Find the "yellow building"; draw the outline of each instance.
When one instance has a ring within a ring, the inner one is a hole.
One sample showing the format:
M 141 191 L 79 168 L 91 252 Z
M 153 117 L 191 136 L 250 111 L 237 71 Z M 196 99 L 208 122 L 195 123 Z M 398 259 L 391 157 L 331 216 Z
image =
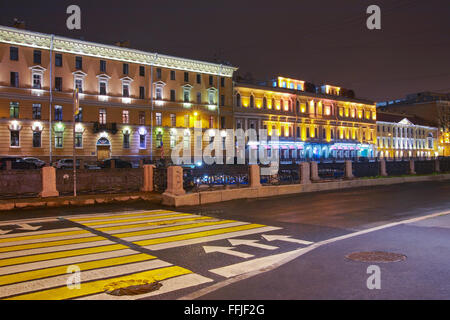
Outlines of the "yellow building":
M 362 157 L 374 157 L 376 152 L 376 108 L 373 102 L 365 100 L 348 98 L 340 95 L 340 88 L 329 86 L 329 93 L 309 92 L 305 90 L 305 81 L 279 77 L 271 82 L 262 84 L 236 83 L 234 89 L 234 106 L 235 128 L 250 129 L 266 129 L 269 135 L 276 131 L 280 137 L 278 145 L 272 145 L 271 148 L 279 150 L 282 159 L 286 158 L 294 159 L 298 158 L 315 159 Z
M 192 136 L 195 121 L 202 121 L 202 128 L 217 128 L 224 129 L 233 127 L 232 110 L 233 97 L 232 84 L 234 67 L 140 51 L 123 47 L 88 42 L 0 26 L 0 151 L 0 156 L 35 156 L 47 161 L 71 157 L 73 152 L 73 92 L 77 87 L 80 92 L 80 113 L 77 117 L 75 138 L 77 156 L 91 161 L 112 157 L 119 157 L 131 160 L 168 157 L 175 144 Z

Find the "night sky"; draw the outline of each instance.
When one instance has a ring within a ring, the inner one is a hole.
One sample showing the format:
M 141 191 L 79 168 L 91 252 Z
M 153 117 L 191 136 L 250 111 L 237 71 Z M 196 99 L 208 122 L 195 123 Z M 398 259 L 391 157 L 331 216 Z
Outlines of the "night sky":
M 132 48 L 189 58 L 211 61 L 218 59 L 239 67 L 239 75 L 250 73 L 254 79 L 263 80 L 279 74 L 316 83 L 329 83 L 355 90 L 357 97 L 380 101 L 403 97 L 409 93 L 425 91 L 450 92 L 450 0 L 402 0 L 376 1 L 354 0 L 286 0 L 282 1 L 252 0 L 183 0 L 138 0 L 40 1 L 20 1 L 2 0 L 0 4 L 0 24 L 10 26 L 15 17 L 25 21 L 28 30 L 54 34 L 109 44 L 122 40 L 130 40 Z M 79 32 L 66 29 L 66 8 L 71 4 L 80 5 L 82 13 L 82 28 Z M 366 7 L 374 3 L 381 7 L 382 30 L 371 31 L 366 28 Z

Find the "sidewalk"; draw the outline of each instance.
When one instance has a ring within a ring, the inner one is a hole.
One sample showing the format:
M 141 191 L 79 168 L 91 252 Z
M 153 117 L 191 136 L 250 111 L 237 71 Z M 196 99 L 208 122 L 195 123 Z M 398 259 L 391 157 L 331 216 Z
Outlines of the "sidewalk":
M 0 211 L 4 211 L 16 209 L 28 208 L 51 207 L 60 207 L 72 205 L 73 206 L 81 206 L 117 202 L 121 202 L 141 200 L 148 201 L 154 203 L 160 204 L 162 199 L 161 195 L 157 193 L 141 192 L 132 192 L 130 193 L 104 194 L 99 194 L 81 195 L 76 197 L 70 196 L 65 196 L 46 198 L 28 198 L 0 200 Z

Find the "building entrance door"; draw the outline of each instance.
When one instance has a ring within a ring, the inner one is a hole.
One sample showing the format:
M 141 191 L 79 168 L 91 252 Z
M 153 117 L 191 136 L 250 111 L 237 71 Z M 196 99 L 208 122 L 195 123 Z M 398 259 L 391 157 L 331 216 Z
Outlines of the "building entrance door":
M 107 159 L 111 157 L 111 146 L 109 140 L 105 138 L 100 138 L 97 143 L 97 160 L 100 161 Z

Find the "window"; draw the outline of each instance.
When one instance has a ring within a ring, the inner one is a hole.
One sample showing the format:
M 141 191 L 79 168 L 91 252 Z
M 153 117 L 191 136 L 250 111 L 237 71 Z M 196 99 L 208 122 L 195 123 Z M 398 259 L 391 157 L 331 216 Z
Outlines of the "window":
M 54 115 L 54 120 L 57 121 L 62 121 L 63 119 L 63 111 L 62 106 L 58 105 L 56 105 L 54 111 L 55 112 Z
M 139 88 L 139 99 L 145 99 L 145 87 L 141 86 Z
M 75 147 L 78 148 L 83 148 L 83 133 L 81 132 L 76 132 L 75 135 Z
M 221 87 L 225 87 L 225 78 L 223 77 L 221 77 Z
M 33 60 L 34 64 L 41 64 L 41 51 L 39 50 L 34 50 L 33 53 Z
M 190 119 L 189 115 L 185 115 L 184 118 L 185 122 L 184 120 L 184 126 L 188 128 L 190 125 Z
M 79 93 L 83 93 L 83 80 L 82 78 L 78 78 L 76 79 L 75 80 L 75 88 L 76 90 L 77 88 Z
M 106 61 L 104 60 L 100 60 L 100 71 L 106 73 Z
M 225 95 L 221 95 L 220 100 L 220 106 L 224 106 L 225 104 Z
M 213 128 L 214 126 L 214 116 L 210 116 L 209 121 L 209 128 Z
M 266 109 L 267 109 L 267 99 L 265 96 L 263 99 L 263 108 Z
M 176 80 L 176 72 L 173 70 L 171 70 L 170 73 L 170 80 Z
M 127 83 L 123 83 L 122 85 L 123 97 L 129 97 L 130 93 L 129 95 L 129 84 Z
M 106 109 L 99 109 L 99 123 L 102 124 L 106 124 Z
M 160 68 L 157 68 L 156 71 L 157 75 L 157 79 L 161 79 L 162 77 L 162 72 Z
M 211 74 L 209 77 L 209 85 L 213 85 L 213 77 Z
M 83 118 L 82 107 L 79 107 L 79 111 L 78 114 L 75 115 L 75 122 L 82 122 L 83 120 Z
M 176 127 L 176 115 L 174 114 L 170 114 L 171 127 Z
M 139 124 L 141 125 L 145 125 L 145 113 L 144 111 L 140 111 L 139 114 Z
M 33 135 L 32 140 L 33 148 L 41 148 L 41 132 L 39 131 L 33 131 Z
M 139 143 L 140 149 L 146 149 L 146 134 L 140 134 L 140 141 Z
M 202 103 L 202 96 L 201 92 L 197 92 L 197 103 L 200 104 Z
M 189 73 L 188 72 L 184 72 L 184 80 L 185 82 L 189 82 Z
M 55 132 L 55 148 L 63 148 L 63 132 Z
M 123 148 L 125 149 L 129 149 L 130 147 L 130 136 L 129 132 L 127 132 L 123 134 Z
M 139 69 L 139 75 L 143 77 L 145 77 L 145 68 L 144 66 L 140 66 Z
M 161 113 L 157 113 L 155 114 L 156 118 L 156 126 L 162 126 L 162 115 Z
M 123 73 L 124 75 L 128 75 L 129 73 L 129 65 L 126 63 L 124 63 L 123 66 Z
M 208 96 L 209 104 L 211 105 L 215 104 L 215 92 L 211 90 L 211 92 L 210 90 Z
M 33 104 L 32 107 L 32 117 L 33 119 L 37 119 L 37 120 L 41 119 L 41 104 Z
M 162 100 L 162 89 L 163 91 L 162 87 L 156 87 L 155 92 L 156 101 L 157 100 Z
M 226 118 L 222 116 L 220 119 L 221 130 L 222 129 L 224 129 L 226 125 Z
M 62 91 L 62 81 L 63 81 L 62 77 L 55 77 L 55 91 Z
M 78 57 L 78 55 L 75 60 L 75 67 L 77 70 L 81 70 L 82 68 L 82 57 Z
M 20 147 L 20 132 L 17 130 L 11 130 L 10 133 L 10 146 L 13 147 Z
M 163 146 L 163 137 L 162 132 L 157 132 L 156 135 L 156 147 L 158 148 L 162 148 Z
M 19 87 L 19 73 L 17 72 L 11 72 L 10 75 L 10 86 L 13 87 Z
M 184 91 L 184 102 L 190 102 L 190 90 L 187 88 L 185 88 Z
M 197 74 L 196 76 L 196 80 L 197 84 L 201 84 L 201 74 Z
M 10 102 L 10 118 L 15 118 L 15 119 L 19 118 L 19 103 L 17 102 Z
M 19 59 L 18 52 L 18 48 L 16 47 L 10 47 L 10 60 L 14 61 L 18 61 Z
M 253 108 L 254 108 L 255 104 L 254 101 L 254 97 L 252 94 L 250 97 L 250 107 Z
M 170 93 L 170 99 L 171 101 L 175 101 L 175 97 L 176 93 L 175 90 L 171 90 Z
M 58 67 L 62 67 L 63 63 L 62 56 L 62 54 L 55 54 L 55 66 Z
M 123 110 L 122 115 L 122 123 L 124 124 L 128 124 L 129 122 L 129 111 L 127 110 Z
M 170 137 L 170 147 L 171 149 L 175 148 L 176 144 L 176 136 L 171 134 Z
M 41 89 L 42 87 L 42 74 L 34 73 L 33 74 L 33 89 Z
M 99 91 L 100 95 L 106 95 L 107 93 L 106 88 L 107 86 L 105 81 L 100 81 L 99 84 Z
M 241 95 L 238 93 L 236 96 L 236 105 L 237 107 L 241 107 Z

